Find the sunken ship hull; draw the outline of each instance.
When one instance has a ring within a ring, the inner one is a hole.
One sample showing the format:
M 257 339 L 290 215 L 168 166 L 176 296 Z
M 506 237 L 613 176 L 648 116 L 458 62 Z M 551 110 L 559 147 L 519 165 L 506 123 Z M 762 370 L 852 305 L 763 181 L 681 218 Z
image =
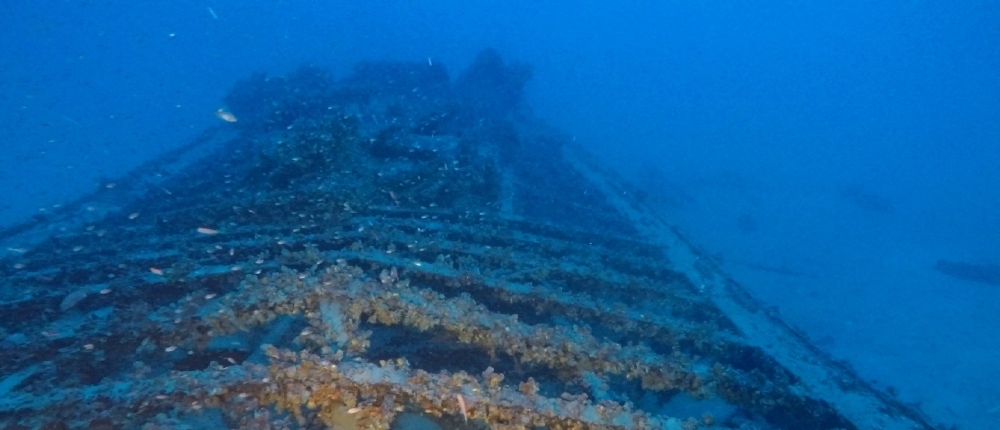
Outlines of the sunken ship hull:
M 2 232 L 0 242 L 12 251 L 1 266 L 0 428 L 291 428 L 394 428 L 715 429 L 933 429 L 921 416 L 865 383 L 759 304 L 642 201 L 628 185 L 561 134 L 530 115 L 519 97 L 531 71 L 487 51 L 453 81 L 439 64 L 365 63 L 342 81 L 307 66 L 285 77 L 255 76 L 236 85 L 225 101 L 236 120 L 205 131 L 198 139 L 63 208 Z

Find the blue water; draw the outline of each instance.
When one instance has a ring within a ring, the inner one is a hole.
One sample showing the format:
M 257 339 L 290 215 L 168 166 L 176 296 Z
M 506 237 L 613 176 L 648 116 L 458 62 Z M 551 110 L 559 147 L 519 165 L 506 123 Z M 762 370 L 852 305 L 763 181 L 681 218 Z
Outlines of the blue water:
M 728 271 L 834 355 L 850 362 L 867 378 L 920 406 L 937 420 L 972 429 L 1000 428 L 1000 338 L 993 329 L 999 322 L 1000 286 L 949 275 L 933 268 L 941 259 L 989 268 L 1000 263 L 1000 5 L 983 2 L 719 2 L 393 2 L 183 1 L 167 2 L 33 1 L 0 4 L 0 190 L 0 226 L 9 226 L 80 196 L 177 146 L 218 120 L 213 114 L 231 85 L 255 72 L 283 73 L 307 62 L 344 74 L 359 60 L 427 61 L 445 64 L 454 75 L 483 48 L 492 46 L 506 58 L 533 65 L 534 74 L 526 95 L 536 114 L 563 130 L 645 189 L 666 217 L 724 262 Z

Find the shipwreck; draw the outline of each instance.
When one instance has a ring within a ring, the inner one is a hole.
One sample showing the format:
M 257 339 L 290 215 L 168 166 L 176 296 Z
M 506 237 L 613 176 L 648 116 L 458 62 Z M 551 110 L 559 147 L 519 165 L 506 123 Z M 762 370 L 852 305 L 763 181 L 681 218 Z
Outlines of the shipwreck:
M 62 208 L 0 232 L 7 254 L 0 265 L 0 428 L 290 429 L 479 428 L 508 429 L 935 429 L 920 413 L 871 386 L 842 363 L 834 361 L 756 300 L 639 198 L 628 183 L 525 108 L 521 95 L 531 70 L 486 51 L 453 79 L 441 64 L 370 62 L 338 80 L 321 68 L 303 67 L 285 76 L 254 75 L 236 84 L 225 100 L 224 120 L 192 141 Z

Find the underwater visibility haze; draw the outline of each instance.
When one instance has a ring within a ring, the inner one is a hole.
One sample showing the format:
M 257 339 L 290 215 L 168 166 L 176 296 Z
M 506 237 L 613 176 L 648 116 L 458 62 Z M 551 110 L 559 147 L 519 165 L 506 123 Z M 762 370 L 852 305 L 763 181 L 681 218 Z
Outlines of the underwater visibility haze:
M 1000 5 L 984 2 L 564 2 L 222 1 L 132 2 L 43 0 L 0 4 L 0 191 L 0 428 L 180 429 L 255 428 L 872 429 L 996 429 L 1000 423 L 1000 186 Z

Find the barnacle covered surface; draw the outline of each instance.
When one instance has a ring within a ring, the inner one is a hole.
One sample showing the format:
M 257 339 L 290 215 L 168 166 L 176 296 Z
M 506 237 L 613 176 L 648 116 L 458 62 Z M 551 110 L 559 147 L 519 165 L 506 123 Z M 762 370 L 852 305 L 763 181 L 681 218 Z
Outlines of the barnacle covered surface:
M 628 192 L 605 192 L 621 183 L 573 147 L 567 138 L 529 115 L 519 98 L 531 71 L 486 51 L 453 82 L 440 64 L 366 63 L 342 80 L 308 66 L 284 77 L 254 76 L 236 86 L 224 102 L 239 122 L 206 132 L 201 138 L 55 215 L 3 232 L 4 245 L 27 246 L 2 264 L 0 426 L 18 428 L 405 428 L 415 421 L 447 428 L 742 428 L 865 428 L 859 413 L 840 404 L 819 380 L 750 335 L 746 320 L 718 295 L 733 294 L 748 314 L 764 314 L 707 260 L 673 261 L 668 247 L 650 237 L 650 223 L 627 214 L 643 210 L 638 202 L 611 198 Z M 832 370 L 834 388 L 881 403 L 885 429 L 901 421 L 929 429 L 919 416 L 864 385 L 850 372 L 817 355 L 800 359 Z M 721 280 L 724 287 L 714 290 L 692 274 Z M 789 329 L 787 341 L 800 346 L 805 341 Z M 611 180 L 595 183 L 595 171 Z

